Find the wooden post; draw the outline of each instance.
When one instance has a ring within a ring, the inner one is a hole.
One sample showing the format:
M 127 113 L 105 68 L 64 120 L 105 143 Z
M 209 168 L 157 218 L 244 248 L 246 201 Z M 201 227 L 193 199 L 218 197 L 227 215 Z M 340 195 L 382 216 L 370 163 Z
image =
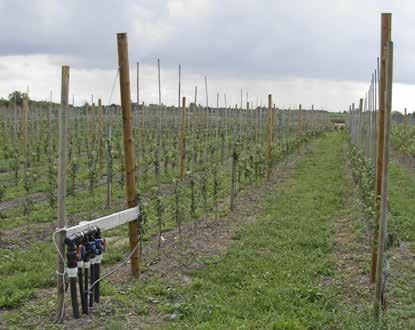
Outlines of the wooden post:
M 355 146 L 356 144 L 356 127 L 355 129 L 356 123 L 356 121 L 355 106 L 353 102 L 351 107 L 352 119 L 352 142 Z
M 103 117 L 103 111 L 102 100 L 98 98 L 98 140 L 99 146 L 98 151 L 98 155 L 99 173 L 102 174 L 104 165 L 103 162 L 104 149 L 103 140 L 103 132 L 104 128 Z
M 245 120 L 246 128 L 246 133 L 249 140 L 251 137 L 251 132 L 250 123 L 251 125 L 250 118 L 250 106 L 249 102 L 246 102 L 246 122 Z
M 181 106 L 181 66 L 179 63 L 178 72 L 178 98 L 177 115 L 180 120 Z M 177 123 L 177 127 L 175 121 L 176 115 L 173 119 L 174 127 L 177 128 L 177 132 L 179 132 L 178 136 L 176 136 L 176 142 L 177 144 L 176 151 L 179 155 L 180 153 L 180 143 L 180 124 L 178 119 Z M 179 171 L 180 172 L 180 161 L 181 161 L 180 157 L 176 157 L 176 167 Z M 180 177 L 180 173 L 179 172 L 179 175 Z
M 225 120 L 225 142 L 227 145 L 228 141 L 228 115 L 227 102 L 226 93 L 224 93 L 224 102 Z M 227 159 L 228 152 L 228 148 L 226 148 L 226 157 Z
M 140 103 L 140 64 L 141 63 L 137 62 L 137 110 L 138 112 L 138 108 Z
M 208 95 L 207 78 L 205 75 L 205 83 L 206 103 L 206 114 L 205 129 L 205 151 L 204 149 L 205 155 L 205 165 L 207 168 L 208 164 L 208 152 L 209 140 L 208 142 L 209 134 L 209 110 Z
M 299 106 L 297 120 L 297 137 L 300 137 L 301 133 L 302 125 L 302 106 L 300 103 Z
M 385 51 L 388 44 L 391 39 L 391 13 L 382 13 L 381 18 L 381 35 L 380 58 L 379 89 L 379 108 L 377 124 L 377 140 L 376 167 L 375 190 L 375 217 L 374 226 L 372 234 L 370 282 L 374 283 L 376 278 L 378 241 L 379 229 L 380 206 L 382 189 L 383 160 L 384 146 L 384 129 L 385 107 L 385 89 L 386 81 L 385 77 L 386 61 Z
M 51 158 L 52 158 L 52 138 L 53 140 L 52 131 L 52 91 L 50 91 L 49 101 L 48 108 L 48 157 Z
M 109 124 L 108 131 L 108 137 L 107 148 L 108 156 L 107 177 L 107 199 L 106 206 L 109 210 L 111 208 L 112 192 L 112 177 L 113 173 L 112 166 L 112 130 L 110 125 Z
M 406 134 L 408 122 L 407 109 L 408 108 L 404 108 L 404 121 L 403 119 L 404 133 Z
M 140 169 L 140 145 L 144 143 L 143 134 L 143 130 L 139 128 L 138 142 L 137 163 L 136 173 L 137 181 L 137 191 L 140 192 L 140 174 L 141 176 Z M 136 67 L 136 95 L 137 99 L 136 100 L 137 104 L 136 109 L 136 114 L 140 121 L 141 127 L 144 125 L 143 120 L 144 116 L 140 113 L 139 108 L 139 100 L 140 102 L 139 95 L 139 63 L 137 60 Z M 142 112 L 143 114 L 144 110 L 144 105 L 143 107 Z
M 92 144 L 93 148 L 95 147 L 97 136 L 97 125 L 98 127 L 96 120 L 97 118 L 96 113 L 96 109 L 95 104 L 96 103 L 92 102 L 91 107 L 92 126 L 93 133 L 92 138 Z
M 23 121 L 24 147 L 24 174 L 26 178 L 28 167 L 28 122 L 29 108 L 28 95 L 27 93 L 23 100 Z
M 64 243 L 65 235 L 64 231 L 58 231 L 67 226 L 65 203 L 66 191 L 66 173 L 67 141 L 67 114 L 69 91 L 69 66 L 62 66 L 61 97 L 61 106 L 59 110 L 59 156 L 58 179 L 57 221 L 57 226 L 56 243 L 58 251 L 57 252 L 57 271 L 58 275 L 57 280 L 57 304 L 55 321 L 60 323 L 63 319 L 64 309 L 64 277 L 65 265 L 64 261 L 65 249 Z
M 220 123 L 219 116 L 219 92 L 217 92 L 217 96 L 216 101 L 217 99 L 215 112 L 216 130 L 215 134 L 216 144 L 216 155 L 218 152 L 218 148 L 219 130 L 219 121 Z
M 127 33 L 117 33 L 118 53 L 118 62 L 120 74 L 120 90 L 122 111 L 123 131 L 124 158 L 125 162 L 126 181 L 127 203 L 129 208 L 134 207 L 137 205 L 133 154 L 131 109 L 130 86 L 129 71 L 128 48 Z M 129 241 L 130 251 L 134 251 L 131 257 L 131 265 L 132 275 L 137 278 L 139 277 L 139 260 L 138 241 L 139 225 L 138 219 L 129 223 Z
M 235 123 L 233 123 L 232 134 L 232 163 L 231 184 L 231 190 L 230 207 L 230 211 L 234 211 L 235 207 L 236 187 L 236 174 L 238 157 L 236 141 L 237 140 L 237 136 Z
M 359 114 L 357 118 L 358 120 L 357 127 L 357 147 L 359 151 L 363 151 L 361 150 L 363 149 L 361 145 L 362 143 L 362 131 L 361 133 L 362 127 L 363 122 L 362 124 L 363 118 L 362 120 L 363 108 L 363 98 L 360 98 L 359 101 Z
M 182 105 L 180 121 L 180 135 L 179 156 L 179 162 L 180 160 L 179 167 L 179 179 L 183 179 L 184 175 L 185 163 L 185 121 L 186 101 L 186 97 L 182 97 Z
M 242 110 L 243 104 L 243 91 L 241 87 L 240 100 L 240 107 Z
M 16 101 L 16 95 L 14 96 L 13 115 L 13 143 L 14 155 L 16 162 L 15 167 L 16 165 L 16 169 L 18 169 L 19 164 L 18 159 L 18 150 L 17 131 L 17 124 L 18 118 L 17 113 L 18 111 Z M 17 179 L 17 171 L 16 172 L 16 181 Z
M 388 168 L 390 145 L 390 128 L 392 100 L 393 63 L 393 43 L 389 41 L 386 53 L 385 78 L 385 94 L 384 107 L 385 111 L 384 122 L 385 126 L 384 137 L 384 148 L 382 174 L 382 183 L 380 209 L 378 245 L 377 264 L 375 283 L 375 294 L 374 307 L 375 317 L 379 317 L 380 307 L 382 301 L 383 285 L 384 278 L 383 274 L 385 245 L 387 224 L 387 198 Z
M 267 168 L 267 178 L 269 181 L 271 177 L 271 173 L 272 153 L 273 128 L 272 125 L 273 120 L 272 115 L 272 96 L 270 93 L 268 96 L 268 117 L 267 126 L 268 130 L 267 139 L 267 163 L 268 161 Z
M 30 202 L 29 198 L 29 189 L 30 189 L 28 173 L 29 155 L 28 132 L 28 123 L 29 107 L 28 90 L 23 100 L 23 128 L 24 142 L 23 140 L 24 148 L 24 183 L 25 187 L 24 206 L 26 217 L 25 215 L 26 221 L 27 229 L 29 232 L 29 206 Z
M 140 120 L 141 128 L 141 137 L 140 142 L 143 147 L 142 149 L 142 151 L 144 147 L 145 135 L 145 113 L 144 106 L 143 104 L 141 111 L 141 122 Z
M 181 66 L 179 63 L 178 72 L 178 108 L 180 108 L 181 96 Z

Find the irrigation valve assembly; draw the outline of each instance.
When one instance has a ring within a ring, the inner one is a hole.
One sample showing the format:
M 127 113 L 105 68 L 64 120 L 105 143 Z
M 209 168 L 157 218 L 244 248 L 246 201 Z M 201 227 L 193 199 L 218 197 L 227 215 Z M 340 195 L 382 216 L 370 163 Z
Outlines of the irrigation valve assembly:
M 100 265 L 102 260 L 102 256 L 106 248 L 106 242 L 101 236 L 101 230 L 97 227 L 92 227 L 69 237 L 65 238 L 66 249 L 67 267 L 66 272 L 68 276 L 73 313 L 73 317 L 77 320 L 80 316 L 77 289 L 77 281 L 78 283 L 82 314 L 88 314 L 90 307 L 93 307 L 94 302 L 99 303 L 100 295 L 100 289 L 99 285 L 100 277 Z

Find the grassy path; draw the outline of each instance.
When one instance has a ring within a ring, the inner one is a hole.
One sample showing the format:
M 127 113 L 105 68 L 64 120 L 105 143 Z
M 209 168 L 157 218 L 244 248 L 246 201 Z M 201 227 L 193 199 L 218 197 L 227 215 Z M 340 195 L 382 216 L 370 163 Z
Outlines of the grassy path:
M 334 287 L 324 282 L 335 274 L 335 261 L 333 257 L 334 237 L 334 223 L 338 214 L 343 213 L 348 192 L 344 177 L 344 157 L 343 153 L 344 137 L 337 134 L 330 134 L 316 143 L 311 150 L 297 165 L 292 177 L 284 182 L 278 191 L 267 198 L 261 219 L 255 223 L 245 226 L 240 232 L 233 245 L 222 260 L 199 272 L 191 289 L 184 292 L 183 319 L 177 326 L 209 328 L 261 328 L 265 327 L 291 329 L 332 327 L 339 323 L 340 300 Z
M 382 327 L 373 322 L 371 305 L 373 293 L 367 280 L 369 267 L 369 241 L 362 231 L 365 220 L 360 209 L 345 158 L 345 136 L 331 133 L 314 143 L 309 153 L 296 165 L 293 175 L 282 183 L 278 190 L 268 196 L 258 221 L 242 228 L 235 239 L 234 243 L 222 260 L 211 265 L 197 273 L 192 287 L 183 291 L 180 303 L 182 319 L 170 326 L 177 327 L 218 329 L 239 328 L 306 329 L 334 328 L 349 329 L 378 329 Z M 414 229 L 415 209 L 412 202 L 415 191 L 415 178 L 412 173 L 392 163 L 390 178 L 390 233 L 397 233 L 401 240 L 401 246 L 388 251 L 390 266 L 388 278 L 388 314 L 384 328 L 415 328 L 414 243 Z

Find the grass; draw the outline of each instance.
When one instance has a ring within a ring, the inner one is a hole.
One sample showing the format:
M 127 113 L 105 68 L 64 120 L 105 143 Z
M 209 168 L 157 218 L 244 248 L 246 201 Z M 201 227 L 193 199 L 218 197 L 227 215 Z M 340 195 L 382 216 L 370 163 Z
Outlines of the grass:
M 401 240 L 407 241 L 415 243 L 415 209 L 412 196 L 415 196 L 415 176 L 409 170 L 393 161 L 390 167 L 389 175 L 390 185 L 388 193 L 389 193 L 390 212 L 394 221 L 392 229 L 396 230 Z
M 129 283 L 116 285 L 102 284 L 102 298 L 106 302 L 93 317 L 93 322 L 110 329 L 134 328 L 133 321 L 142 322 L 149 316 L 158 315 L 158 324 L 149 323 L 149 327 L 221 329 L 247 328 L 294 329 L 380 329 L 371 318 L 370 296 L 355 294 L 356 301 L 351 303 L 346 297 L 354 292 L 346 292 L 347 286 L 333 285 L 345 279 L 354 284 L 357 280 L 337 271 L 335 251 L 336 221 L 347 214 L 354 218 L 354 226 L 361 221 L 357 213 L 360 207 L 349 209 L 352 192 L 351 184 L 344 175 L 344 150 L 345 136 L 337 133 L 330 133 L 312 144 L 303 158 L 298 160 L 293 173 L 263 201 L 263 209 L 256 222 L 245 225 L 233 235 L 233 243 L 224 255 L 203 259 L 205 267 L 193 273 L 191 285 L 184 286 L 153 278 L 142 284 Z M 414 287 L 407 283 L 414 283 L 414 272 L 406 260 L 401 264 L 391 261 L 390 293 L 391 307 L 387 327 L 392 328 L 412 328 Z M 414 178 L 410 172 L 400 169 L 396 164 L 391 167 L 390 206 L 393 217 L 400 216 L 395 223 L 401 237 L 407 232 L 413 232 L 412 225 L 413 214 L 410 207 Z M 37 304 L 27 303 L 20 309 L 3 314 L 9 328 L 20 328 L 34 324 L 52 314 L 54 297 L 37 300 Z M 367 244 L 362 241 L 357 228 L 351 248 L 359 251 L 359 244 Z M 358 264 L 358 270 L 367 273 L 367 264 Z M 111 261 L 115 261 L 119 253 L 114 253 Z M 404 240 L 414 241 L 410 234 Z M 138 318 L 131 321 L 128 315 Z M 352 288 L 359 291 L 359 284 Z
M 334 285 L 324 285 L 322 280 L 342 278 L 343 274 L 336 272 L 336 265 L 334 255 L 334 226 L 337 218 L 349 213 L 347 201 L 352 193 L 350 182 L 345 181 L 343 150 L 344 136 L 339 134 L 330 134 L 325 138 L 319 140 L 313 150 L 297 166 L 292 178 L 284 183 L 265 201 L 264 210 L 258 222 L 244 227 L 237 236 L 238 238 L 221 261 L 213 263 L 197 273 L 191 288 L 183 290 L 178 296 L 179 308 L 175 313 L 181 315 L 181 320 L 169 325 L 174 328 L 232 329 L 237 328 L 304 329 L 338 328 L 351 329 L 374 329 L 379 327 L 373 321 L 371 315 L 370 300 L 362 299 L 357 305 L 347 302 L 345 289 Z M 409 324 L 399 315 L 392 313 L 388 320 L 388 327 L 397 328 Z M 407 300 L 403 300 L 403 308 L 412 306 Z
M 173 327 L 206 328 L 264 328 L 293 329 L 337 327 L 342 309 L 335 289 L 329 286 L 325 287 L 321 285 L 323 277 L 333 276 L 335 272 L 335 264 L 333 260 L 333 224 L 338 213 L 343 210 L 346 195 L 343 176 L 342 135 L 330 134 L 327 138 L 321 139 L 312 151 L 298 165 L 292 178 L 284 182 L 277 192 L 268 197 L 263 213 L 259 221 L 243 228 L 235 242 L 222 261 L 208 266 L 198 273 L 191 289 L 183 291 L 184 297 L 181 312 L 184 318 Z
M 415 209 L 413 203 L 413 197 L 415 194 L 415 177 L 413 173 L 404 166 L 400 166 L 397 162 L 392 162 L 390 167 L 389 178 L 389 211 L 391 215 L 389 219 L 388 230 L 389 234 L 399 238 L 400 243 L 400 247 L 394 247 L 388 254 L 388 260 L 390 264 L 389 287 L 388 297 L 391 307 L 389 313 L 394 317 L 408 320 L 411 329 L 415 329 L 415 265 L 413 261 L 415 257 Z

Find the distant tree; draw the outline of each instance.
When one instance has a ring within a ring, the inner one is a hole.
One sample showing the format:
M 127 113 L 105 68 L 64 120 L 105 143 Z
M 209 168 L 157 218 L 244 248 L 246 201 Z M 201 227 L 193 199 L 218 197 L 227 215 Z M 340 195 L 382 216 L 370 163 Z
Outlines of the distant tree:
M 2 97 L 1 99 L 0 97 L 0 106 L 7 106 L 11 103 L 10 102 Z
M 25 96 L 25 94 L 20 92 L 21 91 L 15 91 L 11 93 L 10 93 L 8 97 L 9 102 L 12 104 L 16 103 L 16 105 L 21 106 L 23 105 L 23 100 Z

